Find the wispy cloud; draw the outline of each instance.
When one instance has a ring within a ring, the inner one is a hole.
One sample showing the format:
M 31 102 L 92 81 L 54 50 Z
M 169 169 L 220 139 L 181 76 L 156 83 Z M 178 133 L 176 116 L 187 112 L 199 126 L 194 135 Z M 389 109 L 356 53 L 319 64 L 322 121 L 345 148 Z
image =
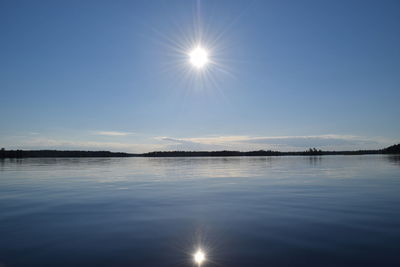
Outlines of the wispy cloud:
M 169 148 L 192 148 L 193 150 L 204 149 L 230 149 L 241 150 L 264 149 L 291 150 L 303 150 L 310 147 L 317 147 L 323 149 L 368 149 L 381 148 L 387 145 L 393 144 L 394 140 L 390 140 L 381 138 L 374 138 L 352 135 L 325 134 L 325 135 L 289 136 L 219 136 L 187 138 L 158 137 L 158 140 L 166 141 L 174 145 L 169 145 Z
M 263 144 L 277 144 L 290 146 L 295 147 L 308 147 L 315 146 L 320 147 L 331 146 L 354 145 L 376 145 L 380 143 L 380 141 L 369 138 L 359 136 L 347 135 L 337 135 L 331 134 L 329 135 L 321 135 L 299 136 L 261 137 L 250 138 L 244 141 L 245 142 Z
M 214 143 L 201 142 L 188 139 L 182 139 L 166 137 L 159 137 L 155 139 L 157 139 L 161 141 L 165 141 L 169 143 L 168 144 L 165 148 L 167 149 L 165 150 L 182 150 L 189 151 L 208 150 L 220 150 L 225 149 L 225 147 L 221 145 Z
M 134 134 L 135 133 L 129 132 L 112 131 L 97 131 L 93 133 L 97 135 L 108 136 L 126 136 Z
M 75 150 L 105 150 L 138 153 L 153 151 L 179 150 L 194 151 L 217 150 L 236 150 L 243 151 L 258 150 L 299 151 L 303 151 L 311 147 L 326 150 L 342 150 L 375 149 L 382 148 L 399 142 L 400 140 L 395 140 L 376 137 L 367 137 L 351 135 L 326 134 L 328 135 L 283 136 L 242 136 L 229 135 L 179 138 L 171 137 L 145 137 L 135 136 L 134 140 L 129 140 L 132 138 L 123 138 L 117 142 L 87 136 L 82 139 L 75 137 L 48 137 L 32 135 L 33 136 L 15 136 L 7 138 L 0 138 L 3 146 L 9 149 L 52 149 Z M 125 136 L 132 133 L 112 132 L 106 132 L 106 136 Z
M 52 149 L 75 150 L 105 150 L 126 152 L 139 153 L 157 150 L 162 150 L 166 147 L 160 144 L 142 143 L 106 142 L 94 141 L 72 140 L 64 139 L 42 138 L 32 138 L 30 139 L 26 139 L 14 144 L 10 144 L 7 148 L 12 149 Z

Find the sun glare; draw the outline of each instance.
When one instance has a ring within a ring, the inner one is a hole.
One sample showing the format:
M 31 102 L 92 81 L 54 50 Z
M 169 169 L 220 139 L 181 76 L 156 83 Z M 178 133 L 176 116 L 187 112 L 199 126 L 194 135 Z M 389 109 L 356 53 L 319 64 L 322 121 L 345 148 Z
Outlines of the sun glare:
M 194 255 L 194 259 L 195 263 L 196 263 L 200 266 L 205 260 L 205 254 L 202 250 L 198 250 Z
M 198 46 L 189 53 L 190 63 L 195 67 L 199 69 L 203 68 L 209 61 L 208 54 L 206 50 L 200 46 Z

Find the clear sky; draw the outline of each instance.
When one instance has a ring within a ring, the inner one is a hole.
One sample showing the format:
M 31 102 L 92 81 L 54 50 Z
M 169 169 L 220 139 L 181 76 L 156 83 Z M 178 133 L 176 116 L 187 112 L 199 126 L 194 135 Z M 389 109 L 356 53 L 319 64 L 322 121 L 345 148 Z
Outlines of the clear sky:
M 257 149 L 303 150 L 309 147 L 338 149 L 380 148 L 400 141 L 400 1 L 384 1 L 271 1 L 175 0 L 111 1 L 35 1 L 1 0 L 0 5 L 0 146 L 10 149 L 104 149 L 116 151 L 141 152 L 156 150 L 199 150 L 222 149 L 252 150 Z M 188 53 L 199 44 L 208 52 L 210 63 L 199 70 L 190 64 Z

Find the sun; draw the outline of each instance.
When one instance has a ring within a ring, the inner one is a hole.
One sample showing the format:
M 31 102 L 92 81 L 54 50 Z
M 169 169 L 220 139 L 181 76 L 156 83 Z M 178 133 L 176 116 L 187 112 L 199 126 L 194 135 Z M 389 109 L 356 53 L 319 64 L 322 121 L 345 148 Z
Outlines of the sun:
M 207 50 L 200 46 L 198 46 L 192 50 L 189 54 L 190 63 L 195 67 L 199 69 L 203 68 L 208 62 L 209 64 L 209 59 Z
M 201 265 L 205 260 L 205 253 L 201 250 L 200 249 L 193 255 L 195 263 L 199 264 L 198 265 L 198 266 L 202 266 Z

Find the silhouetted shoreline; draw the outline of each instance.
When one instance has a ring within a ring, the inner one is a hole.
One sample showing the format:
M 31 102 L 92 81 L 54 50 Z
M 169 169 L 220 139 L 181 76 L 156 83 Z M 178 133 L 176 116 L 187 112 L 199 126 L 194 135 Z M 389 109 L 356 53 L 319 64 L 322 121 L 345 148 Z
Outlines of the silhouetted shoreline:
M 400 154 L 400 143 L 383 149 L 375 150 L 340 151 L 324 151 L 313 148 L 306 151 L 294 152 L 267 151 L 263 150 L 244 152 L 223 150 L 225 151 L 157 151 L 137 154 L 121 152 L 99 151 L 73 151 L 51 150 L 12 150 L 0 149 L 0 158 L 32 158 L 45 157 L 49 158 L 56 157 L 215 157 L 238 156 L 311 156 L 334 155 L 356 155 L 379 154 Z

